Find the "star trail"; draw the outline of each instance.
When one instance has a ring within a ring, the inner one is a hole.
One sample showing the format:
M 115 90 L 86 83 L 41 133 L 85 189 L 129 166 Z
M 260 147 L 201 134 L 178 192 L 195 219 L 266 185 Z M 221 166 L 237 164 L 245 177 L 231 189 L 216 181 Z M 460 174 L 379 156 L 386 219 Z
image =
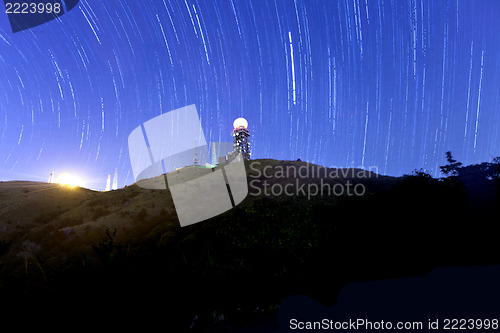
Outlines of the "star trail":
M 499 134 L 500 62 L 500 2 L 493 0 L 393 1 L 385 0 L 144 0 L 82 0 L 74 9 L 54 20 L 28 30 L 12 33 L 3 4 L 0 22 L 0 180 L 47 180 L 51 171 L 74 173 L 87 180 L 87 187 L 103 190 L 108 176 L 118 169 L 119 187 L 134 183 L 126 141 L 133 129 L 155 116 L 191 104 L 196 105 L 208 141 L 231 141 L 232 122 L 239 117 L 247 118 L 252 136 L 252 158 L 297 159 L 326 166 L 378 166 L 379 173 L 398 176 L 421 168 L 439 177 L 439 165 L 446 164 L 445 151 L 452 151 L 454 157 L 465 164 L 489 161 L 500 154 Z

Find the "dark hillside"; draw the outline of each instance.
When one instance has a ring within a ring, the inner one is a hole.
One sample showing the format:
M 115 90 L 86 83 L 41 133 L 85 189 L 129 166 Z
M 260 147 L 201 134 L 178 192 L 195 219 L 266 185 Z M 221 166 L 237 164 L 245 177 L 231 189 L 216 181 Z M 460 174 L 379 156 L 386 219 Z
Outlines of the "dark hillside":
M 363 184 L 366 190 L 362 196 L 350 195 L 281 196 L 265 195 L 249 195 L 241 205 L 211 220 L 180 228 L 169 191 L 146 190 L 134 185 L 116 191 L 100 193 L 79 189 L 56 188 L 44 191 L 48 184 L 0 184 L 0 194 L 3 198 L 0 243 L 0 295 L 8 309 L 23 308 L 22 313 L 39 314 L 55 311 L 65 318 L 99 317 L 114 318 L 122 323 L 139 319 L 147 323 L 160 322 L 175 332 L 191 327 L 193 331 L 217 331 L 244 326 L 261 318 L 272 318 L 283 299 L 295 294 L 306 294 L 325 304 L 334 304 L 339 291 L 349 282 L 424 275 L 435 267 L 498 264 L 498 243 L 494 240 L 498 208 L 494 200 L 479 208 L 469 203 L 468 185 L 455 178 L 436 180 L 423 173 L 397 178 L 381 176 L 371 173 L 367 176 L 353 170 L 343 176 L 324 180 L 330 184 Z M 259 170 L 278 171 L 280 166 L 302 166 L 304 162 L 260 160 Z M 294 181 L 293 177 L 278 177 L 274 173 L 268 184 L 286 184 Z M 300 178 L 301 184 L 320 183 L 321 178 Z M 247 166 L 249 180 L 255 180 L 258 170 Z M 496 186 L 496 180 L 488 180 L 484 186 Z M 29 185 L 29 192 L 22 192 Z

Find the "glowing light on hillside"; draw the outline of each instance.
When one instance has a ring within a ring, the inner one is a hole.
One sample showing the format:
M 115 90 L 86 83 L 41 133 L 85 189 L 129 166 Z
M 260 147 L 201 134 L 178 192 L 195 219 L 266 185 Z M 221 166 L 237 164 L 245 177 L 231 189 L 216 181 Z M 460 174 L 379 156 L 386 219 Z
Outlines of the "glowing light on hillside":
M 81 186 L 83 182 L 82 181 L 79 177 L 66 173 L 62 173 L 59 177 L 58 179 L 58 183 L 61 185 L 71 186 L 72 187 Z

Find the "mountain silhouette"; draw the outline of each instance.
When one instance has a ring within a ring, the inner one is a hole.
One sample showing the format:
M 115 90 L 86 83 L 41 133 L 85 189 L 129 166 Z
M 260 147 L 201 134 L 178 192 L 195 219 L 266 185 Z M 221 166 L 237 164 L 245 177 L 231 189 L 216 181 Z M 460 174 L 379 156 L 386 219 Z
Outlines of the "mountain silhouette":
M 472 167 L 463 183 L 458 177 L 435 179 L 422 172 L 395 178 L 360 169 L 332 169 L 304 162 L 263 159 L 245 161 L 250 193 L 241 204 L 223 214 L 187 227 L 180 227 L 169 190 L 148 190 L 134 184 L 114 191 L 101 192 L 37 182 L 0 182 L 0 297 L 6 313 L 29 314 L 46 320 L 54 311 L 61 318 L 76 320 L 83 313 L 92 313 L 92 320 L 100 318 L 119 318 L 122 323 L 145 317 L 148 323 L 164 322 L 172 331 L 219 332 L 255 327 L 255 331 L 279 331 L 277 315 L 281 302 L 294 295 L 304 295 L 325 306 L 333 306 L 343 288 L 355 282 L 426 276 L 436 268 L 494 265 L 499 261 L 495 229 L 498 218 L 497 180 L 478 173 L 476 180 Z M 345 188 L 363 187 L 363 195 L 327 192 L 328 188 Z M 478 204 L 473 197 L 483 186 L 491 198 Z M 288 185 L 288 194 L 277 193 Z M 323 193 L 310 194 L 322 186 Z

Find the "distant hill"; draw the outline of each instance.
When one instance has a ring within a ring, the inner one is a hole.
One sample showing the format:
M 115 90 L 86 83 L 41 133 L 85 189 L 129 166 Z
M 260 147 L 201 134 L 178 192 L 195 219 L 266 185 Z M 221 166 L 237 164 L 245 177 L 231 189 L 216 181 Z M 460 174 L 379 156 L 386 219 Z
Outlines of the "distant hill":
M 36 182 L 0 182 L 0 299 L 9 300 L 9 310 L 18 302 L 26 312 L 45 313 L 40 305 L 52 300 L 59 312 L 71 317 L 84 300 L 92 303 L 93 313 L 130 314 L 154 319 L 164 318 L 175 331 L 191 327 L 194 331 L 216 331 L 222 327 L 240 327 L 275 314 L 281 301 L 292 294 L 306 294 L 325 304 L 335 303 L 339 289 L 353 281 L 426 274 L 432 268 L 442 266 L 499 263 L 499 258 L 494 234 L 498 204 L 495 191 L 490 192 L 488 204 L 480 207 L 470 204 L 469 188 L 475 183 L 473 174 L 468 174 L 466 186 L 455 178 L 438 180 L 422 174 L 400 177 L 390 177 L 358 169 L 330 169 L 299 161 L 281 161 L 266 159 L 245 162 L 250 193 L 240 206 L 211 219 L 181 229 L 169 190 L 146 190 L 135 184 L 115 191 L 101 192 Z M 496 189 L 495 179 L 477 185 Z M 289 194 L 274 195 L 288 183 Z M 358 184 L 358 195 L 345 192 L 348 185 L 353 189 Z M 312 195 L 311 191 L 322 187 L 324 192 Z
M 143 241 L 155 236 L 154 227 L 158 233 L 163 225 L 174 227 L 178 224 L 172 199 L 169 190 L 146 190 L 134 184 L 118 190 L 106 192 L 100 192 L 77 187 L 73 188 L 56 184 L 22 181 L 0 182 L 0 239 L 11 244 L 9 252 L 19 250 L 20 243 L 27 240 L 39 243 L 44 248 L 49 249 L 53 243 L 58 248 L 66 244 L 91 250 L 90 246 L 100 241 L 106 229 L 117 229 L 116 242 L 122 243 Z M 287 200 L 300 196 L 306 190 L 308 184 L 319 184 L 321 178 L 330 185 L 349 181 L 368 185 L 371 192 L 394 182 L 395 178 L 380 175 L 360 169 L 329 169 L 305 162 L 266 160 L 247 161 L 247 176 L 250 184 L 249 194 L 242 207 L 266 196 L 263 183 L 266 181 L 270 199 Z M 289 187 L 290 196 L 284 193 L 280 196 L 273 195 L 272 186 L 276 184 L 291 184 L 295 186 L 297 180 L 306 186 L 298 194 L 295 188 Z M 206 173 L 205 169 L 197 169 L 188 167 L 186 179 L 191 179 L 196 172 Z M 61 241 L 54 242 L 56 235 L 64 235 Z

